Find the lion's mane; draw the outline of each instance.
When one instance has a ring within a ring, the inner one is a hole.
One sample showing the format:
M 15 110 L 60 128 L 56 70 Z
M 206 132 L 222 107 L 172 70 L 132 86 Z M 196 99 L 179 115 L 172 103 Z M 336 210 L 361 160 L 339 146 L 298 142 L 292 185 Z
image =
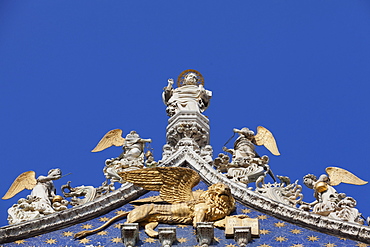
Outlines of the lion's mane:
M 223 184 L 217 183 L 219 184 L 214 184 L 209 187 L 207 191 L 206 191 L 200 195 L 200 199 L 208 205 L 208 209 L 206 213 L 206 221 L 214 221 L 222 218 L 228 215 L 235 210 L 235 201 L 232 195 L 228 186 Z

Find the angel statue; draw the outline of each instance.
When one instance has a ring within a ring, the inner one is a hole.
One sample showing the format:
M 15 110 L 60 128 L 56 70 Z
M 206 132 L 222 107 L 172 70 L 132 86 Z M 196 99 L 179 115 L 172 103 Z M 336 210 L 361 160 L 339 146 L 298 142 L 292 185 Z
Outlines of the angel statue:
M 205 111 L 208 107 L 212 96 L 212 92 L 203 88 L 204 84 L 203 77 L 198 71 L 189 69 L 182 72 L 179 76 L 177 82 L 177 88 L 173 89 L 174 79 L 168 79 L 168 85 L 164 89 L 162 96 L 164 104 L 168 107 L 166 108 L 167 115 L 171 117 L 180 111 L 192 111 L 201 112 Z
M 22 173 L 16 178 L 7 192 L 1 199 L 10 199 L 23 190 L 26 189 L 32 190 L 31 194 L 25 198 L 19 199 L 17 204 L 8 209 L 8 220 L 9 224 L 14 224 L 37 218 L 62 210 L 67 209 L 68 201 L 64 200 L 62 196 L 56 195 L 56 190 L 52 181 L 61 178 L 61 170 L 57 168 L 49 171 L 47 176 L 40 176 L 36 179 L 34 170 Z
M 276 180 L 270 169 L 268 164 L 269 158 L 265 155 L 260 157 L 255 150 L 255 145 L 264 145 L 273 155 L 280 155 L 275 139 L 270 131 L 262 126 L 257 126 L 257 135 L 251 130 L 247 128 L 237 129 L 233 129 L 234 133 L 238 133 L 239 135 L 234 144 L 234 149 L 230 149 L 223 147 L 224 151 L 232 154 L 232 160 L 228 167 L 228 172 L 227 176 L 235 181 L 247 184 L 251 182 L 257 182 L 257 180 L 262 180 L 268 172 L 276 182 Z
M 339 193 L 332 187 L 342 183 L 358 185 L 363 185 L 369 183 L 359 178 L 350 172 L 344 169 L 336 167 L 327 167 L 326 170 L 327 175 L 323 174 L 317 179 L 315 175 L 311 174 L 304 176 L 304 184 L 309 188 L 314 190 L 315 201 L 311 203 L 304 203 L 300 208 L 304 210 L 310 210 L 314 213 L 336 219 L 363 224 L 362 214 L 358 212 L 358 210 L 354 208 L 356 205 L 356 201 L 352 197 L 348 197 L 343 193 Z
M 145 227 L 145 232 L 151 237 L 157 237 L 159 233 L 153 229 L 160 223 L 169 224 L 190 224 L 195 227 L 197 222 L 211 222 L 225 217 L 235 210 L 235 201 L 228 186 L 224 184 L 219 183 L 211 185 L 206 192 L 192 192 L 192 188 L 199 183 L 200 178 L 197 172 L 189 168 L 175 167 L 156 167 L 123 172 L 119 173 L 123 180 L 127 181 L 151 191 L 160 191 L 160 196 L 145 198 L 131 203 L 143 204 L 136 207 L 130 212 L 124 212 L 114 217 L 101 226 L 93 230 L 83 231 L 76 234 L 74 238 L 81 238 L 99 231 L 105 228 L 113 222 L 123 217 L 127 216 L 127 223 L 139 223 Z
M 151 142 L 151 139 L 142 139 L 136 131 L 132 131 L 126 135 L 126 139 L 122 137 L 122 130 L 118 129 L 114 129 L 105 134 L 103 138 L 99 142 L 92 152 L 98 152 L 103 150 L 112 146 L 122 146 L 123 151 L 119 157 L 111 159 L 106 160 L 106 165 L 103 171 L 107 179 L 111 179 L 111 182 L 122 182 L 121 178 L 118 174 L 119 171 L 143 168 L 144 160 L 144 151 L 145 143 Z

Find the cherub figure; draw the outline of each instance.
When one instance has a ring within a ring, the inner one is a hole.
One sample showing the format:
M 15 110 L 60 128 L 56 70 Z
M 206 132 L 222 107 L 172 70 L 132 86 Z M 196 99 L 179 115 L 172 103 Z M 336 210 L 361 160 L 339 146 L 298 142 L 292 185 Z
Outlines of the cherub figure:
M 321 215 L 352 222 L 363 223 L 361 216 L 357 209 L 354 209 L 356 202 L 352 197 L 348 197 L 343 193 L 338 193 L 333 186 L 340 184 L 340 182 L 357 185 L 365 185 L 367 182 L 359 178 L 350 172 L 344 169 L 336 167 L 327 167 L 325 172 L 329 175 L 323 174 L 317 179 L 315 175 L 311 174 L 304 176 L 304 184 L 309 188 L 314 189 L 314 197 L 317 199 L 311 203 L 302 205 L 301 209 L 308 210 L 312 209 L 312 212 Z
M 212 96 L 212 92 L 204 89 L 203 84 L 203 77 L 198 71 L 194 70 L 187 70 L 182 72 L 179 76 L 178 81 L 178 87 L 175 89 L 173 88 L 174 80 L 169 78 L 168 84 L 164 89 L 163 96 L 162 94 L 163 101 L 167 107 L 166 111 L 168 116 L 172 116 L 180 111 L 190 111 L 203 112 L 208 108 L 210 100 Z
M 9 224 L 13 224 L 29 220 L 53 213 L 68 208 L 65 206 L 69 203 L 61 197 L 56 195 L 56 190 L 52 181 L 61 178 L 61 170 L 57 168 L 49 171 L 47 176 L 40 176 L 36 179 L 34 171 L 24 172 L 16 178 L 2 199 L 10 199 L 23 190 L 28 189 L 32 190 L 30 195 L 26 199 L 22 198 L 8 210 L 8 218 Z

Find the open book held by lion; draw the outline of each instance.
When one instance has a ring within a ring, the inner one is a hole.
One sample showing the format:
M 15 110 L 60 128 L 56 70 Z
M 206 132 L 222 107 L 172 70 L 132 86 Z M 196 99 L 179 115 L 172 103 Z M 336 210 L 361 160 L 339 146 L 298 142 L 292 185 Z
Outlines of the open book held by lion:
M 123 180 L 142 187 L 147 190 L 156 191 L 160 192 L 159 197 L 152 197 L 136 201 L 138 203 L 145 203 L 136 207 L 132 211 L 123 213 L 112 218 L 102 226 L 93 230 L 87 231 L 82 231 L 76 234 L 74 238 L 81 238 L 99 231 L 110 225 L 113 222 L 123 217 L 127 216 L 127 223 L 139 223 L 145 227 L 145 232 L 151 237 L 157 237 L 159 233 L 153 229 L 160 223 L 173 224 L 191 224 L 195 227 L 197 222 L 209 222 L 221 219 L 228 215 L 235 210 L 235 201 L 227 185 L 219 183 L 211 185 L 206 192 L 192 192 L 192 188 L 199 183 L 200 178 L 197 172 L 189 168 L 171 167 L 155 167 L 119 173 Z

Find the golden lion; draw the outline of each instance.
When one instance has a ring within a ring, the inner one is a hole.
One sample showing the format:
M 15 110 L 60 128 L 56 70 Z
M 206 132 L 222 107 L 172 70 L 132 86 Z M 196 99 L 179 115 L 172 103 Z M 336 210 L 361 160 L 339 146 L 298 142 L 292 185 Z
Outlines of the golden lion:
M 235 201 L 228 186 L 220 183 L 211 185 L 207 191 L 198 193 L 190 191 L 194 186 L 199 183 L 200 179 L 198 174 L 193 170 L 188 168 L 170 167 L 156 167 L 130 171 L 121 173 L 120 176 L 126 181 L 131 182 L 148 190 L 160 191 L 161 204 L 150 203 L 138 206 L 130 212 L 126 212 L 116 216 L 111 219 L 99 228 L 88 231 L 82 231 L 76 234 L 74 238 L 81 238 L 87 235 L 101 230 L 120 218 L 127 216 L 127 223 L 139 223 L 145 227 L 145 232 L 151 237 L 157 237 L 159 233 L 154 230 L 158 223 L 177 224 L 193 224 L 194 227 L 197 222 L 207 222 L 221 219 L 230 214 L 235 208 Z M 149 199 L 138 200 L 136 203 L 159 201 L 153 197 Z

